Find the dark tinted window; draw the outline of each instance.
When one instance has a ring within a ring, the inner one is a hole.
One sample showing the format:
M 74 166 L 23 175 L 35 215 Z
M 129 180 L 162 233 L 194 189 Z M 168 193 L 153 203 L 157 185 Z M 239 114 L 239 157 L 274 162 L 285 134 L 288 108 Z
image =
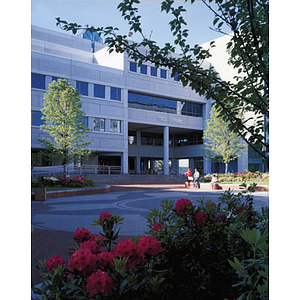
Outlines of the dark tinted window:
M 88 83 L 84 82 L 77 81 L 76 83 L 76 87 L 78 91 L 81 95 L 85 95 L 86 97 L 88 94 Z
M 153 67 L 151 67 L 151 76 L 155 76 L 156 78 L 157 74 L 157 69 Z
M 101 85 L 94 84 L 94 97 L 103 98 L 105 98 L 105 86 Z
M 167 76 L 167 71 L 162 69 L 160 71 L 160 76 L 161 78 L 165 78 L 166 80 Z
M 133 62 L 130 62 L 130 71 L 135 72 L 137 72 L 137 64 Z
M 32 88 L 45 89 L 45 75 L 36 74 L 32 73 L 31 76 L 31 86 Z
M 111 87 L 111 92 L 110 99 L 112 100 L 116 100 L 121 101 L 121 89 L 117 88 Z
M 31 114 L 31 124 L 35 126 L 39 126 L 43 124 L 44 124 L 44 120 L 41 119 L 42 115 L 43 114 L 39 111 L 32 111 Z
M 145 65 L 141 65 L 140 69 L 140 73 L 145 74 L 147 74 L 147 66 Z

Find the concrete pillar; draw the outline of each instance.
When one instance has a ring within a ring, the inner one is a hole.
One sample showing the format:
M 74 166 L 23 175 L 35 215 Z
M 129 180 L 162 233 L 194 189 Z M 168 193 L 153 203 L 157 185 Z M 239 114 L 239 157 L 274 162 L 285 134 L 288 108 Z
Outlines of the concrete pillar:
M 204 173 L 204 174 L 211 173 L 211 160 L 209 158 L 205 157 L 204 158 L 204 162 L 203 166 L 204 170 L 203 169 Z
M 121 164 L 122 174 L 128 174 L 128 152 L 122 152 L 121 159 Z
M 169 175 L 169 127 L 167 126 L 165 127 L 164 128 L 163 136 L 164 144 L 164 175 Z
M 141 164 L 141 158 L 142 157 L 138 156 L 136 158 L 136 173 L 140 174 L 141 168 L 140 170 Z

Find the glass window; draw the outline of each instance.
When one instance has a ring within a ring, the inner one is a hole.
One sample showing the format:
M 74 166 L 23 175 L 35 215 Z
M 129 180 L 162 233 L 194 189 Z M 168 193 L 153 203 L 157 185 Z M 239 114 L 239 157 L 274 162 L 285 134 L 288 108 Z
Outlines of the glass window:
M 121 101 L 121 89 L 119 88 L 111 87 L 111 92 L 110 99 L 112 100 L 116 100 Z
M 82 117 L 81 120 L 82 118 L 83 122 L 82 124 L 87 127 L 88 127 L 88 117 Z
M 45 75 L 35 74 L 36 73 L 31 73 L 31 86 L 32 88 L 45 89 Z
M 110 132 L 116 133 L 120 133 L 121 131 L 121 121 L 119 120 L 111 120 L 110 125 Z
M 43 112 L 37 111 L 32 111 L 31 114 L 31 125 L 38 126 L 39 126 L 43 124 L 44 124 L 44 120 L 42 119 L 41 119 L 43 114 L 41 113 Z
M 161 78 L 165 78 L 166 80 L 167 76 L 167 71 L 162 69 L 160 71 L 160 76 Z
M 88 94 L 88 83 L 84 82 L 76 81 L 76 87 L 78 91 L 81 95 L 87 96 Z
M 104 132 L 105 130 L 105 119 L 101 118 L 94 118 L 94 131 L 100 131 Z
M 131 62 L 130 63 L 130 71 L 135 72 L 137 72 L 137 63 Z
M 52 77 L 52 81 L 58 81 L 58 79 L 63 79 L 65 78 L 57 77 Z
M 101 85 L 94 84 L 94 97 L 101 98 L 105 98 L 105 86 Z
M 151 76 L 153 76 L 157 77 L 157 69 L 155 67 L 151 67 Z
M 130 145 L 135 144 L 136 144 L 136 131 L 128 131 L 128 142 Z
M 175 73 L 174 78 L 175 81 L 179 81 L 178 76 L 180 75 L 177 73 Z
M 140 69 L 140 73 L 148 75 L 147 74 L 147 66 L 145 65 L 141 65 Z

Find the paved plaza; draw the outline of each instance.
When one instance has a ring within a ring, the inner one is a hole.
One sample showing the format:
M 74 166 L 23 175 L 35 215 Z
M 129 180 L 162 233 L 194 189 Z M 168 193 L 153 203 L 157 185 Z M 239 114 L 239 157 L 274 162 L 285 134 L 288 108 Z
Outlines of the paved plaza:
M 39 275 L 39 271 L 35 268 L 39 261 L 46 259 L 54 255 L 62 255 L 67 262 L 69 257 L 68 250 L 77 246 L 73 239 L 73 232 L 78 228 L 84 227 L 89 229 L 93 233 L 99 233 L 101 226 L 91 226 L 92 220 L 97 218 L 103 211 L 107 211 L 111 213 L 119 213 L 124 219 L 117 242 L 124 238 L 135 237 L 139 235 L 143 235 L 148 229 L 145 216 L 153 208 L 159 208 L 163 199 L 176 200 L 183 198 L 190 199 L 194 205 L 201 198 L 219 203 L 219 196 L 225 191 L 219 190 L 205 190 L 187 189 L 181 184 L 154 184 L 147 187 L 144 185 L 128 185 L 125 187 L 111 186 L 111 193 L 47 199 L 45 202 L 32 202 L 32 222 L 31 249 L 32 253 L 31 262 L 31 269 L 32 283 L 35 285 L 41 282 Z M 254 207 L 257 208 L 269 205 L 269 192 L 254 192 Z
M 225 191 L 216 190 L 206 191 L 208 190 L 185 189 L 154 189 L 143 191 L 136 191 L 114 192 L 102 194 L 88 195 L 72 197 L 65 197 L 49 199 L 45 202 L 33 203 L 32 208 L 32 225 L 37 228 L 52 230 L 61 230 L 69 232 L 73 232 L 79 227 L 83 227 L 87 228 L 93 233 L 98 233 L 100 227 L 90 225 L 93 219 L 95 219 L 104 211 L 121 214 L 124 218 L 124 222 L 121 226 L 121 234 L 135 236 L 143 234 L 148 230 L 145 218 L 150 209 L 159 208 L 163 199 L 176 200 L 183 198 L 190 199 L 195 206 L 200 198 L 202 198 L 219 203 L 219 196 Z M 254 207 L 257 208 L 268 205 L 268 192 L 254 192 Z

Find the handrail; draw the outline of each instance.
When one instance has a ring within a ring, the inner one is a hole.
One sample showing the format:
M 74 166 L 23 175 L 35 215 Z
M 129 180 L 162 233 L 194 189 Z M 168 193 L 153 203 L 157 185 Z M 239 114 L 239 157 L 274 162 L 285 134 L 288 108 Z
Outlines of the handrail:
M 68 175 L 77 174 L 121 174 L 121 166 L 117 166 L 95 165 L 85 165 L 77 166 L 67 165 L 66 167 L 66 171 Z M 54 166 L 34 167 L 32 168 L 31 173 L 32 176 L 45 175 L 54 175 L 63 174 L 64 170 L 64 168 L 61 164 L 61 166 Z

